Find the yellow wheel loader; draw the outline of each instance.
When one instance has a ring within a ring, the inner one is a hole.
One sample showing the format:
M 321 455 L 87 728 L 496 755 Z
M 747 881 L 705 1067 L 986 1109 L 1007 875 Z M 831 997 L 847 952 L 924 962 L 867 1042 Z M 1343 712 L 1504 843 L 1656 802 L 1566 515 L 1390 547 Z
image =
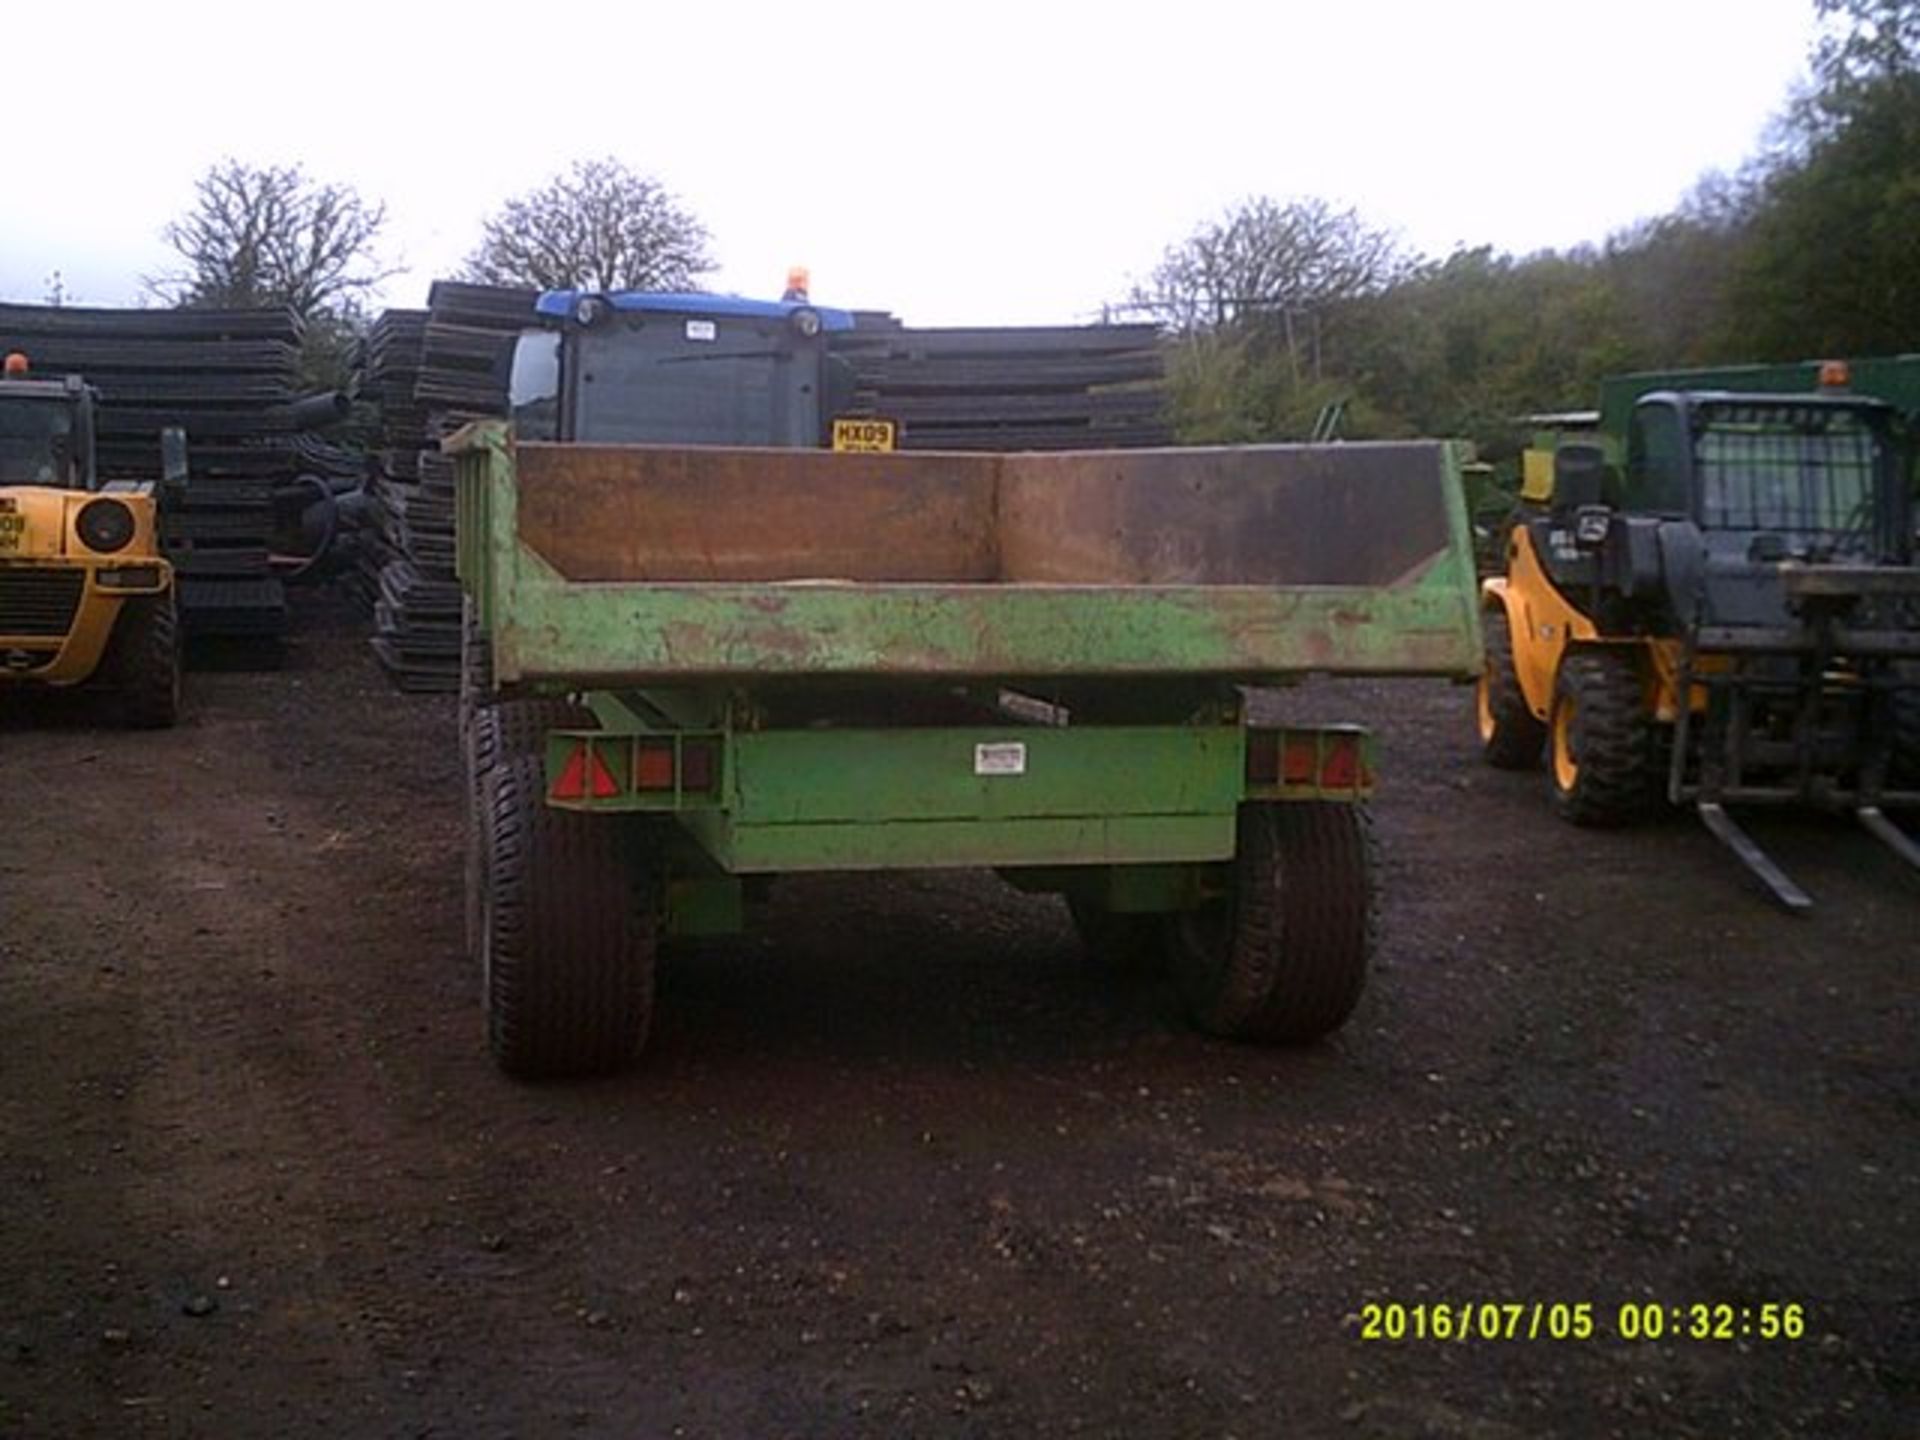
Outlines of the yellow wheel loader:
M 1583 826 L 1627 823 L 1661 803 L 1688 804 L 1789 910 L 1811 902 L 1730 816 L 1727 805 L 1795 803 L 1846 809 L 1906 862 L 1920 869 L 1920 849 L 1883 811 L 1920 804 L 1920 568 L 1915 561 L 1911 449 L 1898 412 L 1882 401 L 1834 390 L 1803 394 L 1661 391 L 1642 395 L 1629 414 L 1621 463 L 1588 436 L 1528 456 L 1523 505 L 1505 544 L 1505 573 L 1482 582 L 1486 664 L 1476 695 L 1479 736 L 1486 761 L 1501 768 L 1546 767 L 1552 801 L 1563 818 Z
M 180 702 L 180 645 L 173 570 L 158 548 L 156 486 L 151 483 L 99 483 L 94 448 L 94 395 L 78 375 L 48 381 L 29 377 L 24 356 L 8 354 L 0 381 L 0 695 L 28 688 L 97 687 L 110 692 L 119 715 L 129 726 L 148 728 L 174 725 Z M 164 486 L 185 482 L 184 433 L 170 428 L 161 438 Z

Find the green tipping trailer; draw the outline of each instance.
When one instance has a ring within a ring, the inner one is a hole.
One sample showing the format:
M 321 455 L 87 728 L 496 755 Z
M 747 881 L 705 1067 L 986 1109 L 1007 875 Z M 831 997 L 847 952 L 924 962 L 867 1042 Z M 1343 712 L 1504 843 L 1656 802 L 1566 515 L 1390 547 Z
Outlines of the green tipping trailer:
M 1475 573 L 1455 447 L 1437 442 L 1043 454 L 837 453 L 822 450 L 529 441 L 490 421 L 455 436 L 459 574 L 471 604 L 469 911 L 496 1058 L 511 1074 L 538 1075 L 616 1069 L 639 1054 L 651 1016 L 653 958 L 663 938 L 737 931 L 764 876 L 787 872 L 986 866 L 1023 890 L 1063 894 L 1091 953 L 1117 966 L 1169 961 L 1189 1011 L 1205 1030 L 1246 1039 L 1305 1041 L 1339 1026 L 1359 998 L 1374 937 L 1374 882 L 1365 805 L 1376 778 L 1371 741 L 1360 727 L 1263 724 L 1250 717 L 1244 689 L 1325 674 L 1474 676 L 1481 665 Z

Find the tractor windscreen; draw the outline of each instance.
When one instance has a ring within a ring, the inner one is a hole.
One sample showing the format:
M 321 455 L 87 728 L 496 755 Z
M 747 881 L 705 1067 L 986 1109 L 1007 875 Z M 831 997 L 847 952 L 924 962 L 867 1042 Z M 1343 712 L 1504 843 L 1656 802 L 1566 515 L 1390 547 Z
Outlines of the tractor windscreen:
M 73 417 L 72 407 L 60 400 L 5 396 L 0 398 L 0 484 L 69 487 L 75 484 Z
M 1871 532 L 1876 519 L 1876 483 L 1885 461 L 1886 438 L 1868 414 L 1838 407 L 1735 403 L 1703 405 L 1698 411 L 1694 439 L 1695 459 L 1701 487 L 1701 523 L 1710 528 L 1843 534 Z

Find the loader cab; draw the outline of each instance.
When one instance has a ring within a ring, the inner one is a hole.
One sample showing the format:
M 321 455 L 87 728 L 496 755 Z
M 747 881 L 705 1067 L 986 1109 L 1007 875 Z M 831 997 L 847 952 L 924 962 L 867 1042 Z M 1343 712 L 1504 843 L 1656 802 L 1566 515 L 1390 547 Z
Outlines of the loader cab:
M 1630 512 L 1689 519 L 1711 544 L 1744 544 L 1760 558 L 1822 562 L 1850 559 L 1865 563 L 1904 559 L 1908 543 L 1905 476 L 1892 408 L 1883 402 L 1850 395 L 1780 395 L 1715 392 L 1657 392 L 1642 398 L 1631 414 L 1624 491 Z
M 542 295 L 534 308 L 540 323 L 522 332 L 513 351 L 509 388 L 510 416 L 521 438 L 570 442 L 793 447 L 822 445 L 826 421 L 850 385 L 827 351 L 827 335 L 854 327 L 851 314 L 794 300 L 759 301 L 727 296 L 641 292 L 595 293 L 556 290 Z
M 58 381 L 12 378 L 0 379 L 0 486 L 30 486 L 89 491 L 97 488 L 93 391 L 76 375 Z
M 1555 508 L 1560 546 L 1548 563 L 1558 584 L 1580 590 L 1604 629 L 1661 632 L 1698 623 L 1750 627 L 1778 626 L 1789 612 L 1781 565 L 1903 564 L 1913 553 L 1896 412 L 1882 402 L 1851 395 L 1660 391 L 1641 397 L 1630 415 L 1623 470 L 1600 483 L 1587 480 L 1575 454 L 1568 496 L 1557 464 Z

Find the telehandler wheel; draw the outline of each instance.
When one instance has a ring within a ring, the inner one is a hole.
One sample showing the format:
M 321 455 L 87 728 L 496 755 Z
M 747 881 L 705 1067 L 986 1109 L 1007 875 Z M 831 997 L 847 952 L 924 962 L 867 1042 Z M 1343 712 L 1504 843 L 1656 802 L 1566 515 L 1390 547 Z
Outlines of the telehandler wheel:
M 1902 788 L 1920 788 L 1920 688 L 1896 691 L 1893 696 L 1893 736 L 1888 778 L 1891 783 Z M 1903 678 L 1920 687 L 1920 666 L 1906 666 L 1900 672 Z
M 1293 1043 L 1311 1041 L 1339 1028 L 1356 1005 L 1364 986 L 1375 934 L 1371 830 L 1366 812 L 1360 806 L 1325 802 L 1242 804 L 1229 894 L 1204 908 L 1174 916 L 1167 928 L 1174 978 L 1196 1026 L 1215 1035 L 1255 1041 Z
M 1624 824 L 1643 815 L 1654 803 L 1658 778 L 1652 724 L 1646 711 L 1643 685 L 1633 654 L 1621 649 L 1588 648 L 1567 651 L 1559 667 L 1549 728 L 1549 776 L 1556 809 L 1566 819 L 1583 827 Z
M 500 764 L 526 756 L 539 760 L 546 731 L 558 728 L 592 728 L 595 723 L 591 711 L 562 700 L 536 698 L 507 700 L 478 706 L 471 719 L 465 752 L 467 768 L 465 844 L 466 941 L 469 955 L 481 955 L 482 933 L 483 858 L 485 841 L 484 792 L 486 776 Z
M 564 812 L 545 805 L 542 762 L 523 756 L 492 768 L 485 780 L 482 946 L 489 1044 L 496 1061 L 506 1073 L 527 1079 L 612 1072 L 630 1066 L 644 1047 L 651 1021 L 658 925 L 653 878 L 630 852 L 639 834 L 616 817 Z
M 179 630 L 173 592 L 124 600 L 110 641 L 109 682 L 117 693 L 119 713 L 125 725 L 138 729 L 169 728 L 177 723 L 181 698 L 181 658 Z
M 1484 611 L 1484 664 L 1476 689 L 1478 730 L 1484 759 L 1495 768 L 1514 770 L 1531 769 L 1539 764 L 1548 727 L 1533 714 L 1520 687 L 1514 661 L 1509 618 L 1502 605 Z
M 1068 896 L 1067 905 L 1087 959 L 1103 973 L 1126 977 L 1144 977 L 1159 973 L 1166 961 L 1166 921 L 1163 915 L 1117 913 L 1076 896 Z

